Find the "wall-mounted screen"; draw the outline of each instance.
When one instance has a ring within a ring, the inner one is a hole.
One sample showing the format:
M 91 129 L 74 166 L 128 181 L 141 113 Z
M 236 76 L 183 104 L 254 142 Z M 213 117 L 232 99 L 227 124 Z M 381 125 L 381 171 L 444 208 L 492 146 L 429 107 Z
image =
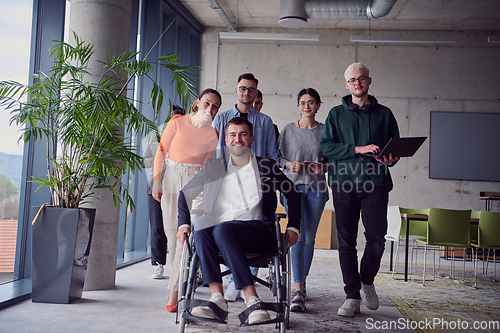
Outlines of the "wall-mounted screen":
M 441 112 L 433 111 L 430 118 L 430 153 L 429 178 L 461 180 L 488 181 L 500 181 L 500 113 Z

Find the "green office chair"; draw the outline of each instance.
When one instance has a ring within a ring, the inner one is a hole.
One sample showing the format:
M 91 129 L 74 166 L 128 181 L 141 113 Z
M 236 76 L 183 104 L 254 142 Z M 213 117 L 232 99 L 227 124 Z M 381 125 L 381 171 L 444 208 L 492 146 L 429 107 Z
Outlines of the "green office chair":
M 427 238 L 427 221 L 414 220 L 410 219 L 409 222 L 409 235 L 412 240 L 411 248 L 412 254 L 410 264 L 410 277 L 413 273 L 413 248 L 419 245 L 414 241 L 419 238 Z M 429 208 L 423 209 L 416 209 L 406 208 L 400 207 L 400 214 L 418 214 L 429 215 Z M 406 225 L 405 220 L 401 218 L 401 230 L 400 237 L 405 240 L 406 232 Z M 423 251 L 423 246 L 421 248 Z
M 409 235 L 414 237 L 427 237 L 427 221 L 410 220 Z M 420 214 L 429 215 L 429 208 L 425 209 L 413 209 L 400 207 L 400 213 L 413 214 Z M 405 236 L 406 226 L 402 218 L 401 234 L 401 238 Z
M 434 279 L 435 277 L 435 250 L 443 246 L 451 247 L 452 251 L 452 261 L 450 265 L 450 274 L 452 279 L 454 277 L 455 255 L 455 248 L 464 248 L 466 249 L 471 247 L 470 232 L 470 224 L 471 210 L 450 210 L 431 207 L 430 209 L 427 227 L 427 238 L 416 239 L 416 242 L 424 244 L 424 261 L 423 284 L 425 286 L 426 262 L 426 254 L 428 246 L 432 246 L 434 261 Z M 463 265 L 462 281 L 465 281 L 465 259 Z M 440 261 L 441 256 L 438 257 Z
M 480 213 L 478 229 L 477 243 L 472 243 L 474 262 L 474 273 L 475 279 L 474 287 L 478 288 L 477 287 L 477 256 L 478 248 L 487 249 L 500 249 L 500 213 L 494 212 L 485 211 L 481 211 Z M 494 279 L 496 282 L 496 260 L 495 251 L 493 251 Z M 483 253 L 483 273 L 484 271 L 484 251 Z M 489 252 L 488 254 L 487 263 L 489 262 Z
M 471 222 L 470 226 L 471 244 L 477 244 L 478 240 L 478 224 L 472 224 Z M 480 217 L 480 211 L 472 211 L 471 214 L 471 220 L 472 218 L 479 219 Z M 474 260 L 473 255 L 473 253 L 471 253 L 471 260 Z M 483 268 L 483 276 L 484 274 L 484 266 Z
M 470 224 L 471 242 L 473 244 L 477 244 L 478 240 L 478 224 Z M 471 214 L 471 218 L 474 218 L 479 219 L 480 217 L 480 211 L 472 211 Z
M 475 218 L 479 219 L 480 217 L 480 215 L 481 211 L 471 211 L 471 218 Z

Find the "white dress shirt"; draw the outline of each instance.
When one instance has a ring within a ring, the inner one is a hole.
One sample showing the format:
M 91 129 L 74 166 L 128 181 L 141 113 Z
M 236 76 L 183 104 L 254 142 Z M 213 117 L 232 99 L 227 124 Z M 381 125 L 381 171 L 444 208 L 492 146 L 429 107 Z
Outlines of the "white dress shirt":
M 259 176 L 257 161 L 252 153 L 249 163 L 242 167 L 237 167 L 232 164 L 231 158 L 229 158 L 228 167 L 221 185 L 220 190 L 211 215 L 218 223 L 237 220 L 241 221 L 256 220 L 263 220 L 262 213 L 262 208 L 260 205 L 262 194 L 261 181 Z M 298 234 L 298 229 L 293 227 L 287 227 L 286 230 L 291 230 Z M 192 228 L 188 225 L 183 223 L 179 228 L 187 227 Z M 202 228 L 210 227 L 214 225 L 205 225 Z
M 256 177 L 258 168 L 256 163 L 256 159 L 252 156 L 247 164 L 241 167 L 234 166 L 229 158 L 229 163 L 212 213 L 212 217 L 220 223 L 221 222 L 238 220 L 242 221 L 251 220 L 262 220 L 262 210 L 260 203 L 262 196 L 260 177 Z

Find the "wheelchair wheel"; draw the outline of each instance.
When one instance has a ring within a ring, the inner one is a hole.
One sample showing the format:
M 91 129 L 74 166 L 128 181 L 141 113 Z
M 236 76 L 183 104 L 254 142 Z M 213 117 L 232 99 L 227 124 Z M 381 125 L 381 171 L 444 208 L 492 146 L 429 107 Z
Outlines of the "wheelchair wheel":
M 193 246 L 194 241 L 192 232 L 188 240 L 186 240 L 184 245 L 182 254 L 180 274 L 179 278 L 180 284 L 180 297 L 178 303 L 178 308 L 177 315 L 179 326 L 179 333 L 184 333 L 186 324 L 189 323 L 187 319 L 182 316 L 185 310 L 185 300 L 191 298 L 195 288 L 194 283 L 195 278 L 191 272 L 194 265 L 198 265 L 196 253 L 194 253 Z
M 282 280 L 285 287 L 286 293 L 284 312 L 284 321 L 280 328 L 280 333 L 285 333 L 289 326 L 290 312 L 291 300 L 292 294 L 291 287 L 292 287 L 291 283 L 292 277 L 291 265 L 290 248 L 285 255 L 285 271 L 282 272 L 283 278 Z
M 285 333 L 287 330 L 289 325 L 291 294 L 291 264 L 289 247 L 288 249 L 285 245 L 280 247 L 278 255 L 274 256 L 273 261 L 273 289 L 275 292 L 276 303 L 282 304 L 281 310 L 277 315 L 280 319 L 277 323 L 277 327 L 281 333 Z M 284 244 L 284 238 L 282 244 Z
M 184 333 L 185 331 L 185 327 L 187 323 L 187 322 L 186 318 L 181 317 L 179 321 L 179 333 Z

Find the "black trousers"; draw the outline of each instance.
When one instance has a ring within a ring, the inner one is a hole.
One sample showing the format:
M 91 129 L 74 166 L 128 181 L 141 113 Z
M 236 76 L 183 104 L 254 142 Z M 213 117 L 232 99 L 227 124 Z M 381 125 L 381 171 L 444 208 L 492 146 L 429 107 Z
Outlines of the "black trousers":
M 360 293 L 361 283 L 369 285 L 373 283 L 375 277 L 378 272 L 385 245 L 385 236 L 387 229 L 387 209 L 389 189 L 377 187 L 370 191 L 345 191 L 340 187 L 332 187 L 332 190 L 339 244 L 339 257 L 347 299 L 361 299 Z M 360 212 L 365 230 L 364 234 L 366 242 L 365 248 L 359 269 L 356 245 Z
M 153 198 L 151 194 L 147 194 L 148 196 L 148 206 L 150 229 L 151 257 L 151 264 L 154 265 L 157 263 L 164 265 L 166 264 L 167 244 L 167 240 L 164 229 L 163 224 L 161 207 L 160 203 Z
M 203 284 L 207 284 L 213 282 L 222 282 L 218 253 L 220 252 L 226 264 L 231 270 L 233 274 L 236 289 L 240 289 L 249 285 L 253 285 L 254 282 L 245 253 L 275 253 L 277 248 L 274 222 L 254 220 L 250 221 L 230 221 L 221 223 L 214 226 L 198 230 L 196 226 L 198 219 L 212 219 L 207 216 L 202 216 L 195 221 L 194 239 L 195 243 L 196 251 L 200 259 L 200 263 L 203 279 Z

